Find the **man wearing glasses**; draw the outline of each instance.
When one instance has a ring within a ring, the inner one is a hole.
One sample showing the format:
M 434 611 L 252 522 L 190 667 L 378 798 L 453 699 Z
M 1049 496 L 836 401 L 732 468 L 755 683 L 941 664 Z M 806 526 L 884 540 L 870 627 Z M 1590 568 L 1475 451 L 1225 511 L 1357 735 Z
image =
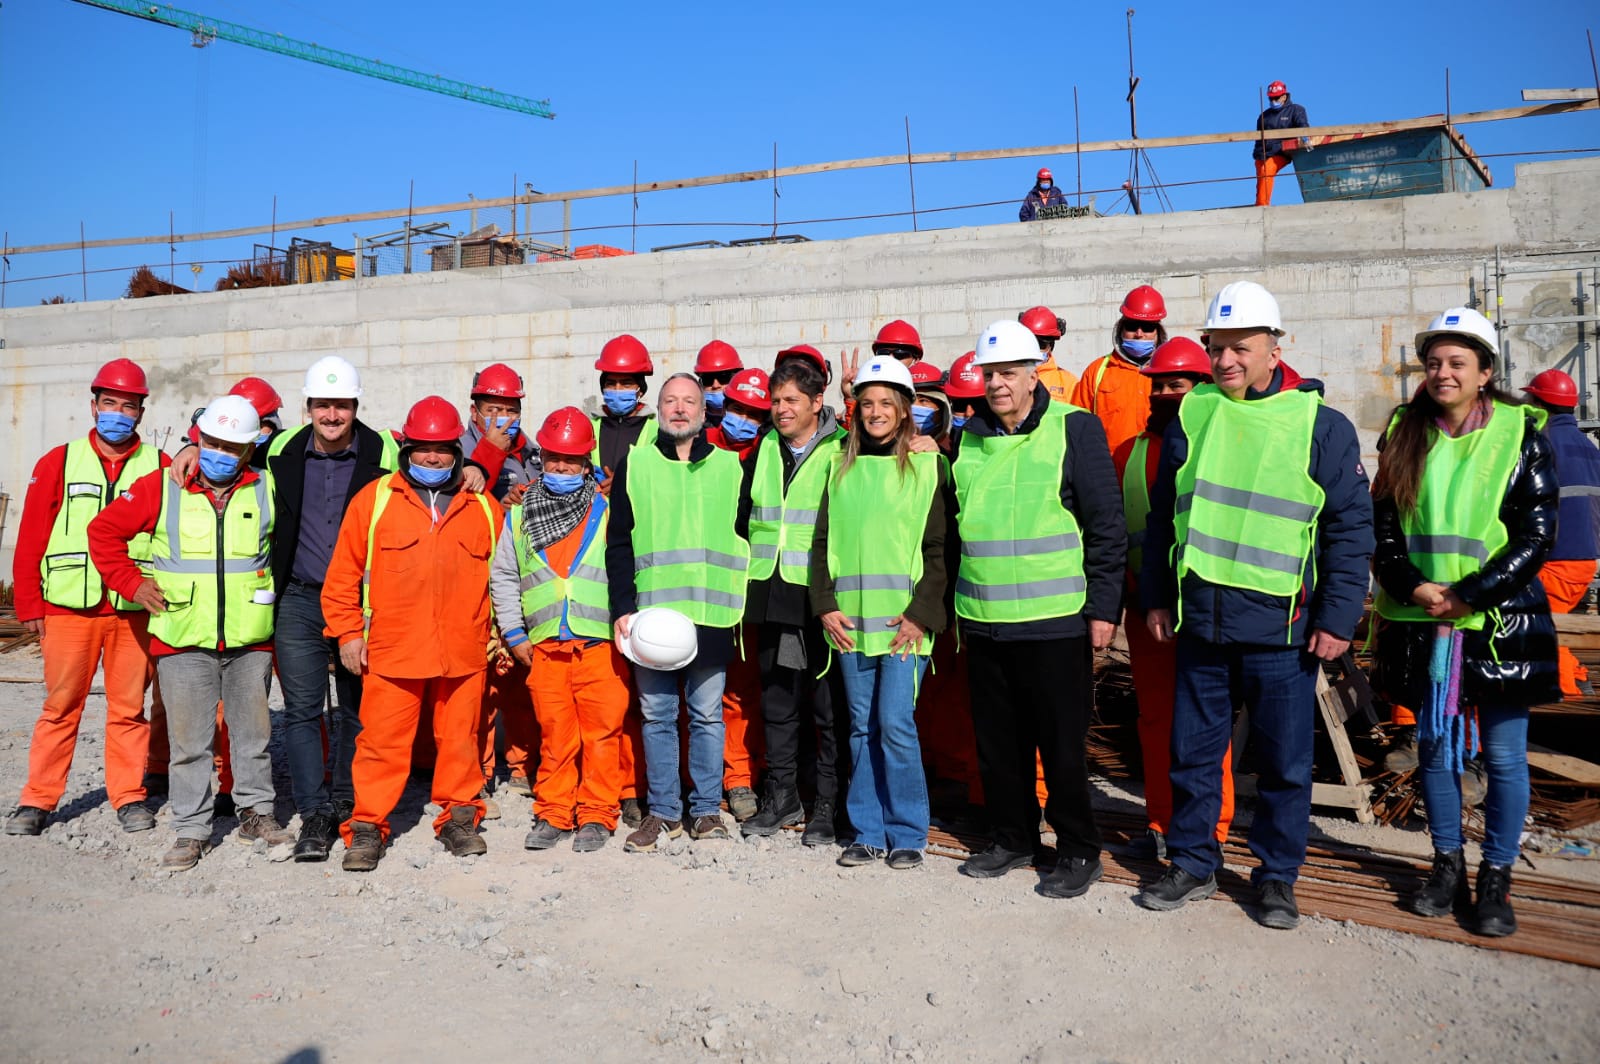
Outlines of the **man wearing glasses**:
M 1169 338 L 1162 322 L 1167 313 L 1162 294 L 1152 286 L 1140 285 L 1127 293 L 1119 309 L 1119 317 L 1113 329 L 1111 352 L 1092 362 L 1086 367 L 1069 400 L 1074 405 L 1095 413 L 1101 419 L 1112 452 L 1144 430 L 1149 413 L 1150 378 L 1140 371 L 1149 361 L 1154 350 Z

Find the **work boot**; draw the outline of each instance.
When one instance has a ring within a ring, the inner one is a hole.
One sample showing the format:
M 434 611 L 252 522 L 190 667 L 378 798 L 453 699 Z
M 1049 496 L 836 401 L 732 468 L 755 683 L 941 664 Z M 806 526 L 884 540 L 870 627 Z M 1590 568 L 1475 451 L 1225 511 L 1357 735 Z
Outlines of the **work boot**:
M 1038 888 L 1040 893 L 1048 897 L 1065 899 L 1078 897 L 1086 893 L 1090 886 L 1103 877 L 1103 865 L 1098 858 L 1060 858 L 1054 870 L 1042 880 Z
M 1212 896 L 1217 889 L 1216 876 L 1212 874 L 1203 879 L 1197 878 L 1178 865 L 1174 863 L 1169 865 L 1159 880 L 1135 896 L 1136 903 L 1148 909 L 1159 911 L 1169 911 L 1177 909 L 1190 901 L 1199 900 Z
M 36 836 L 41 835 L 50 813 L 42 808 L 30 806 L 18 806 L 7 818 L 4 831 L 6 835 Z
M 213 806 L 213 818 L 228 818 L 237 816 L 237 808 L 231 793 L 223 792 L 215 796 Z
M 699 841 L 708 841 L 727 840 L 731 837 L 719 813 L 694 818 L 687 829 L 691 839 Z
M 1465 911 L 1471 902 L 1470 886 L 1466 875 L 1463 851 L 1459 850 L 1449 853 L 1434 853 L 1431 873 L 1426 882 L 1410 899 L 1410 908 L 1416 914 L 1427 917 L 1441 917 L 1453 911 Z
M 572 848 L 576 852 L 593 852 L 604 848 L 610 837 L 611 833 L 603 824 L 596 822 L 582 823 L 574 834 Z
M 298 862 L 319 862 L 328 859 L 339 826 L 335 821 L 331 812 L 317 811 L 303 818 L 299 835 L 292 852 L 293 859 Z
M 629 828 L 640 828 L 644 819 L 644 812 L 640 801 L 636 798 L 626 798 L 621 800 L 620 807 L 620 821 Z
M 1486 795 L 1486 775 L 1482 762 L 1476 759 L 1464 761 L 1460 782 L 1463 811 L 1479 806 L 1484 802 Z
M 807 821 L 802 836 L 802 844 L 809 847 L 829 846 L 836 842 L 835 803 L 833 799 L 820 798 L 815 801 L 810 817 Z
M 1507 866 L 1495 866 L 1485 861 L 1480 866 L 1477 879 L 1477 921 L 1478 933 L 1487 937 L 1504 937 L 1513 934 L 1518 928 L 1509 896 L 1511 881 L 1511 869 Z
M 655 851 L 662 837 L 669 839 L 677 839 L 682 833 L 681 821 L 669 820 L 652 814 L 644 817 L 638 829 L 628 836 L 625 842 L 625 852 L 634 853 L 646 853 Z
M 457 806 L 451 810 L 450 819 L 439 831 L 438 838 L 453 857 L 479 856 L 487 853 L 487 844 L 473 823 L 473 809 L 469 806 Z
M 263 812 L 247 809 L 241 817 L 237 836 L 241 841 L 252 842 L 258 839 L 264 840 L 270 847 L 295 842 L 295 837 L 292 833 L 280 826 L 271 812 Z
M 343 798 L 336 798 L 332 800 L 334 823 L 341 825 L 352 819 L 355 803 L 353 799 Z
M 728 809 L 737 822 L 743 823 L 756 815 L 759 807 L 757 797 L 753 789 L 746 786 L 729 788 L 727 795 Z
M 129 834 L 153 829 L 155 825 L 155 817 L 142 802 L 135 801 L 126 804 L 116 809 L 116 816 L 123 830 Z
M 480 792 L 477 798 L 483 803 L 484 811 L 481 820 L 496 820 L 501 818 L 501 810 L 497 802 L 491 795 L 486 785 Z
M 159 865 L 164 869 L 176 871 L 191 869 L 196 865 L 207 848 L 205 842 L 197 839 L 179 838 L 163 856 Z
M 896 870 L 907 870 L 919 867 L 923 864 L 924 859 L 922 851 L 914 849 L 903 848 L 889 851 L 885 861 L 888 868 Z
M 384 853 L 384 842 L 378 825 L 356 822 L 351 825 L 351 838 L 347 846 L 342 864 L 343 870 L 361 872 L 375 870 Z
M 885 856 L 883 850 L 857 842 L 849 845 L 844 849 L 836 860 L 837 864 L 844 867 L 855 867 L 873 863 Z
M 1300 918 L 1292 884 L 1281 880 L 1266 880 L 1261 883 L 1258 889 L 1259 920 L 1263 927 L 1281 930 L 1293 929 L 1298 926 Z
M 1398 774 L 1412 771 L 1418 768 L 1419 758 L 1414 724 L 1400 727 L 1393 737 L 1389 748 L 1384 757 L 1383 765 L 1386 771 Z
M 508 790 L 524 797 L 532 797 L 532 787 L 528 777 L 522 774 L 512 773 L 509 777 L 507 783 Z
M 994 878 L 1002 876 L 1012 870 L 1032 863 L 1033 855 L 1029 852 L 1012 851 L 997 844 L 993 844 L 986 849 L 969 857 L 957 868 L 961 874 L 975 878 Z
M 167 773 L 147 773 L 144 777 L 143 784 L 146 791 L 147 797 L 162 797 L 167 795 L 169 791 L 169 779 Z
M 535 818 L 531 829 L 525 838 L 524 848 L 528 850 L 543 850 L 552 848 L 568 836 L 569 832 L 556 826 L 541 818 Z
M 804 818 L 804 809 L 796 789 L 792 786 L 780 786 L 769 782 L 758 812 L 741 824 L 741 832 L 746 836 L 771 836 L 787 826 L 799 823 Z

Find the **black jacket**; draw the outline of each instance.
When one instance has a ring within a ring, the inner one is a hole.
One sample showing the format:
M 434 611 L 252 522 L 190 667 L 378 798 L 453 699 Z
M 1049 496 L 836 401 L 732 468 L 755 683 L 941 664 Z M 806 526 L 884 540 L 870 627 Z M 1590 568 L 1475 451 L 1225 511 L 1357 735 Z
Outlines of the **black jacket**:
M 749 582 L 744 622 L 758 624 L 782 624 L 797 628 L 805 628 L 813 619 L 807 586 L 799 586 L 783 581 L 776 568 L 767 580 Z M 752 485 L 763 442 L 760 438 L 743 461 L 743 475 L 736 532 L 748 540 L 752 504 Z M 827 462 L 836 451 L 841 442 L 828 439 L 837 429 L 837 421 L 831 409 L 824 407 L 819 424 L 818 439 L 812 449 L 806 452 L 803 461 Z M 783 480 L 786 490 L 799 468 L 793 453 L 780 438 L 777 450 L 782 462 Z M 762 437 L 777 431 L 774 427 L 763 430 Z
M 280 453 L 267 460 L 274 482 L 276 505 L 271 561 L 275 587 L 279 589 L 279 601 L 292 573 L 298 544 L 306 457 L 315 429 L 308 427 L 303 431 L 297 432 Z M 357 419 L 354 424 L 357 456 L 344 506 L 347 511 L 352 498 L 365 486 L 389 472 L 382 466 L 383 440 L 379 433 Z
M 1291 101 L 1280 108 L 1264 110 L 1258 118 L 1257 129 L 1265 132 L 1280 129 L 1307 128 L 1311 125 L 1304 107 Z M 1253 158 L 1260 160 L 1276 154 L 1286 154 L 1285 145 L 1292 151 L 1298 146 L 1293 140 L 1266 138 L 1253 142 Z
M 1489 621 L 1481 631 L 1466 631 L 1463 644 L 1462 704 L 1483 705 L 1531 705 L 1560 699 L 1556 636 L 1544 587 L 1536 576 L 1554 544 L 1559 510 L 1559 489 L 1551 446 L 1529 417 L 1519 460 L 1498 512 L 1509 533 L 1509 543 L 1478 572 L 1453 585 L 1457 594 L 1478 612 L 1499 608 L 1500 626 Z M 1424 704 L 1430 685 L 1428 672 L 1435 626 L 1430 623 L 1380 621 L 1377 634 L 1375 686 L 1390 700 L 1414 709 Z M 1425 577 L 1409 559 L 1398 510 L 1391 499 L 1376 499 L 1374 506 L 1377 542 L 1372 571 L 1385 591 L 1398 601 L 1408 602 Z

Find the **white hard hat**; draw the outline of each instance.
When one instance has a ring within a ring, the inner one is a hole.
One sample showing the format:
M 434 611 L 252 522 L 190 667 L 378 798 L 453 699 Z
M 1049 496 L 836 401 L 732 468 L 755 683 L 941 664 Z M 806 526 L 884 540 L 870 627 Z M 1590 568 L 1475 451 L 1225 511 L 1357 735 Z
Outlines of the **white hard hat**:
M 974 365 L 979 366 L 1013 362 L 1043 362 L 1047 354 L 1040 348 L 1037 335 L 1026 326 L 1015 320 L 1005 319 L 994 322 L 980 334 L 975 347 Z
M 235 395 L 226 395 L 212 400 L 197 418 L 196 425 L 200 432 L 215 439 L 231 443 L 254 443 L 260 434 L 260 417 L 248 399 Z
M 1465 307 L 1449 308 L 1434 318 L 1426 329 L 1415 334 L 1415 348 L 1417 356 L 1421 358 L 1427 342 L 1435 336 L 1451 335 L 1475 342 L 1485 348 L 1491 356 L 1499 354 L 1499 339 L 1494 326 L 1484 315 L 1473 309 Z
M 306 372 L 303 394 L 306 398 L 342 398 L 359 399 L 362 394 L 359 373 L 351 363 L 339 356 L 326 356 L 313 363 Z
M 872 384 L 885 384 L 900 390 L 909 398 L 915 398 L 914 382 L 908 367 L 895 358 L 884 356 L 876 356 L 859 368 L 853 387 L 858 394 L 863 387 Z
M 1266 328 L 1278 337 L 1284 334 L 1279 307 L 1275 298 L 1262 286 L 1254 282 L 1240 281 L 1225 285 L 1210 302 L 1203 330 Z
M 658 671 L 674 671 L 686 667 L 695 659 L 698 648 L 698 638 L 694 623 L 684 614 L 666 607 L 647 607 L 634 615 L 623 649 L 627 657 L 636 664 Z

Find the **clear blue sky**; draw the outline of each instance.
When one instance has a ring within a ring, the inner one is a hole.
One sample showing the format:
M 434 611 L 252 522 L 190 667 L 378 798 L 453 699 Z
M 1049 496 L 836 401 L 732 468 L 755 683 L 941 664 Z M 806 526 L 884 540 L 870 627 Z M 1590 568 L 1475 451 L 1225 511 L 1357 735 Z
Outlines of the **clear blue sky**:
M 89 239 L 165 232 L 170 210 L 179 233 L 267 223 L 275 194 L 279 220 L 405 206 L 410 181 L 418 204 L 511 194 L 514 178 L 548 192 L 630 182 L 636 159 L 641 181 L 768 167 L 776 140 L 781 165 L 902 152 L 908 115 L 915 151 L 984 149 L 1073 141 L 1072 88 L 1078 85 L 1084 141 L 1127 134 L 1125 3 L 972 5 L 947 2 L 766 4 L 418 3 L 411 0 L 186 0 L 180 7 L 383 60 L 552 101 L 552 122 L 478 106 L 223 42 L 195 50 L 183 32 L 63 0 L 4 0 L 0 12 L 0 223 L 13 246 L 76 239 L 81 220 Z M 1251 128 L 1265 82 L 1282 77 L 1317 125 L 1400 118 L 1443 111 L 1448 66 L 1455 113 L 1518 105 L 1520 88 L 1593 85 L 1585 29 L 1600 30 L 1600 9 L 1579 0 L 1215 4 L 1134 2 L 1140 133 L 1161 136 Z M 996 206 L 925 216 L 924 228 L 1010 221 L 1041 160 L 917 167 L 918 208 L 1005 201 Z M 784 180 L 779 218 L 795 221 L 906 210 L 904 167 Z M 770 183 L 641 196 L 640 223 L 771 222 Z M 1589 113 L 1462 128 L 1480 155 L 1600 147 L 1600 115 Z M 1156 173 L 1169 185 L 1252 173 L 1248 144 L 1155 151 Z M 8 285 L 7 306 L 26 305 L 58 293 L 82 299 L 77 254 L 11 256 L 10 278 L 65 271 L 70 277 Z M 90 252 L 88 288 L 91 300 L 120 296 L 130 269 L 145 261 L 167 275 L 164 245 Z M 630 204 L 626 197 L 576 204 L 575 226 L 623 225 L 574 240 L 629 246 Z M 1249 182 L 1170 187 L 1175 208 L 1193 209 L 1249 202 Z M 762 228 L 688 226 L 640 229 L 638 247 L 762 234 Z M 910 218 L 783 225 L 815 239 L 910 228 Z M 1116 188 L 1129 174 L 1126 154 L 1084 155 L 1083 182 L 1089 190 Z M 178 246 L 177 259 L 247 257 L 250 242 Z M 307 233 L 343 245 L 397 225 L 371 223 Z M 1069 193 L 1077 181 L 1071 155 L 1046 160 Z M 1516 158 L 1488 158 L 1497 185 L 1511 184 Z M 559 207 L 536 209 L 533 228 L 560 227 Z M 1299 199 L 1293 179 L 1279 181 L 1279 203 Z M 198 285 L 209 290 L 224 268 L 209 266 Z

